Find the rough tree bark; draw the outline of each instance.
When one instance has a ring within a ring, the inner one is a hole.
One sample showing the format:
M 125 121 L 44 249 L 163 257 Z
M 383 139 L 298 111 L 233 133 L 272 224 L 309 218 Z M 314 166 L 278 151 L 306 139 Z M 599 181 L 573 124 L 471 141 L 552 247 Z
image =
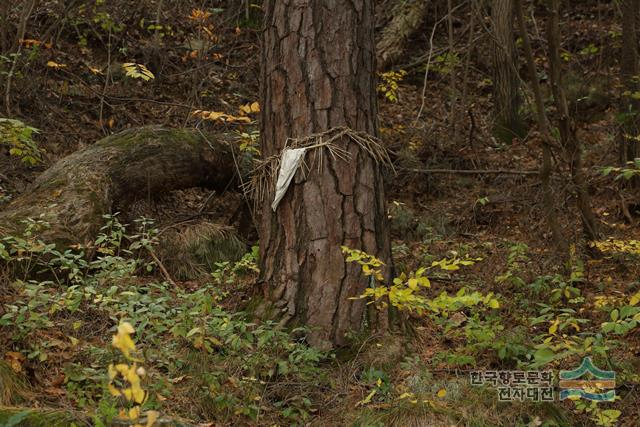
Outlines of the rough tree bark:
M 640 29 L 638 23 L 638 17 L 640 13 L 640 3 L 636 0 L 621 0 L 620 5 L 622 16 L 622 45 L 620 61 L 620 72 L 625 92 L 633 93 L 638 91 L 640 87 L 638 80 L 640 73 L 638 45 L 638 33 Z M 623 118 L 619 131 L 619 153 L 620 161 L 623 165 L 628 161 L 633 161 L 636 157 L 640 157 L 639 145 L 635 138 L 640 134 L 640 125 L 638 117 L 640 113 L 640 101 L 631 96 L 622 95 L 620 99 L 620 104 L 619 108 Z
M 340 246 L 362 249 L 390 264 L 390 245 L 380 165 L 353 143 L 344 140 L 340 142 L 351 156 L 348 162 L 326 156 L 319 172 L 315 166 L 304 179 L 300 172 L 275 213 L 270 209 L 271 196 L 264 199 L 260 230 L 261 278 L 265 286 L 265 293 L 278 309 L 283 322 L 307 325 L 311 330 L 308 338 L 312 345 L 322 348 L 345 344 L 348 332 L 361 330 L 365 308 L 365 301 L 348 299 L 360 294 L 368 285 L 358 266 L 345 263 Z M 317 0 L 268 0 L 264 2 L 265 20 L 262 72 L 262 154 L 266 157 L 279 154 L 288 137 L 297 138 L 343 126 L 372 135 L 377 135 L 377 106 L 374 75 L 373 0 L 337 0 L 329 2 Z
M 172 190 L 200 186 L 224 189 L 236 174 L 230 146 L 217 138 L 205 138 L 198 131 L 164 129 L 155 127 L 147 127 L 123 132 L 104 139 L 59 161 L 40 175 L 30 187 L 0 212 L 0 232 L 19 232 L 21 221 L 27 218 L 42 218 L 50 223 L 50 228 L 41 236 L 46 240 L 62 244 L 83 243 L 93 238 L 103 222 L 102 215 L 126 207 L 129 203 L 142 198 L 152 198 Z
M 429 1 L 425 0 L 411 0 L 407 1 L 399 1 L 393 6 L 394 11 L 392 20 L 383 28 L 379 41 L 376 46 L 377 58 L 377 65 L 380 70 L 384 69 L 402 56 L 408 38 L 419 29 L 425 17 Z
M 598 233 L 596 220 L 591 205 L 591 199 L 589 194 L 588 187 L 582 164 L 582 145 L 578 140 L 576 133 L 575 124 L 570 115 L 561 73 L 559 15 L 560 17 L 560 0 L 548 0 L 547 38 L 549 49 L 550 81 L 555 105 L 559 116 L 558 121 L 561 143 L 565 157 L 569 165 L 572 180 L 574 187 L 579 211 L 583 227 L 583 233 L 588 242 L 597 239 Z
M 522 125 L 519 115 L 520 98 L 519 93 L 519 79 L 516 62 L 516 51 L 514 37 L 514 16 L 512 0 L 493 0 L 491 12 L 494 36 L 493 43 L 494 82 L 493 89 L 495 119 L 494 132 L 499 139 L 509 142 L 515 137 L 522 134 Z

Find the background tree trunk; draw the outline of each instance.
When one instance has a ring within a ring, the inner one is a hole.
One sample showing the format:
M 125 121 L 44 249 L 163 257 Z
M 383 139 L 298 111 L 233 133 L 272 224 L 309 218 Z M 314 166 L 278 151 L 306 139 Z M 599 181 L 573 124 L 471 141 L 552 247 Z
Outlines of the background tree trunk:
M 377 256 L 390 266 L 390 244 L 380 166 L 354 143 L 344 140 L 339 143 L 351 154 L 349 162 L 325 156 L 320 170 L 314 165 L 305 180 L 300 171 L 275 213 L 271 209 L 272 193 L 264 199 L 260 229 L 261 280 L 265 283 L 265 292 L 278 309 L 283 320 L 306 325 L 311 329 L 309 340 L 315 347 L 326 348 L 345 343 L 347 333 L 361 329 L 365 307 L 365 301 L 348 299 L 362 293 L 368 284 L 357 265 L 345 264 L 340 245 L 360 249 Z M 279 154 L 288 138 L 297 138 L 343 126 L 373 135 L 377 134 L 377 105 L 374 75 L 375 67 L 373 0 L 336 0 L 331 2 L 300 0 L 283 1 L 268 0 L 264 2 L 265 24 L 262 71 L 262 153 L 265 158 Z
M 543 194 L 543 209 L 551 233 L 554 246 L 561 261 L 566 261 L 568 253 L 568 245 L 562 233 L 557 217 L 555 200 L 551 184 L 552 162 L 552 153 L 551 148 L 555 142 L 551 134 L 549 121 L 546 114 L 542 92 L 537 75 L 534 55 L 526 26 L 523 9 L 522 0 L 514 0 L 514 12 L 516 16 L 519 30 L 523 43 L 523 48 L 528 70 L 530 84 L 534 94 L 536 110 L 536 119 L 542 139 L 542 162 L 540 170 L 540 176 Z
M 495 117 L 494 134 L 500 139 L 509 143 L 513 138 L 522 134 L 522 125 L 519 115 L 520 100 L 519 91 L 519 78 L 517 70 L 516 53 L 513 30 L 514 14 L 512 0 L 493 0 L 491 11 L 494 37 L 493 41 L 493 51 L 494 73 L 493 92 Z
M 4 54 L 8 53 L 11 46 L 9 34 L 12 27 L 10 20 L 10 2 L 6 1 L 0 2 L 0 51 Z
M 201 186 L 225 189 L 236 174 L 230 146 L 218 139 L 206 139 L 198 132 L 147 127 L 123 132 L 104 139 L 59 161 L 39 176 L 29 188 L 0 212 L 0 232 L 19 232 L 21 219 L 43 217 L 51 226 L 41 235 L 45 240 L 63 244 L 82 243 L 92 239 L 103 222 L 102 215 L 126 207 L 129 203 L 142 198 L 153 198 L 173 190 Z
M 640 87 L 638 80 L 640 74 L 638 54 L 638 17 L 640 13 L 640 3 L 636 0 L 621 0 L 620 5 L 622 16 L 622 45 L 620 61 L 620 70 L 625 92 L 633 93 L 638 91 Z M 640 125 L 637 117 L 640 112 L 640 102 L 633 97 L 622 95 L 620 99 L 620 112 L 622 116 L 622 121 L 619 132 L 619 144 L 620 162 L 624 165 L 627 161 L 631 161 L 640 156 L 638 148 L 639 144 L 634 138 L 640 135 Z
M 550 79 L 554 101 L 559 115 L 558 121 L 560 134 L 560 139 L 566 159 L 569 165 L 572 180 L 575 190 L 579 213 L 581 218 L 585 238 L 590 241 L 595 240 L 598 235 L 596 220 L 591 205 L 591 200 L 582 165 L 582 147 L 577 138 L 575 124 L 570 115 L 561 73 L 559 14 L 560 6 L 560 0 L 548 0 L 549 15 L 547 22 L 547 39 L 549 46 Z

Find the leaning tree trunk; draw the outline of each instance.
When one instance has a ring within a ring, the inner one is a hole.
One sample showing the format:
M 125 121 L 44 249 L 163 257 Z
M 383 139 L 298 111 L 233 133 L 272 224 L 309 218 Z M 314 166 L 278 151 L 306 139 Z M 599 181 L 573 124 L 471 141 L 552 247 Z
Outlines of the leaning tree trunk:
M 20 232 L 21 220 L 42 218 L 51 225 L 42 235 L 45 240 L 63 244 L 84 243 L 92 239 L 103 222 L 102 215 L 125 207 L 136 199 L 156 197 L 172 190 L 200 186 L 224 189 L 233 178 L 235 173 L 230 145 L 217 138 L 206 138 L 197 131 L 164 129 L 155 127 L 148 127 L 122 132 L 104 139 L 59 161 L 39 176 L 31 186 L 0 212 L 0 233 Z
M 305 325 L 310 328 L 309 341 L 318 348 L 325 348 L 345 344 L 348 332 L 361 330 L 365 308 L 365 301 L 349 299 L 361 294 L 367 285 L 358 266 L 345 263 L 340 245 L 363 250 L 390 264 L 390 245 L 380 165 L 351 141 L 343 139 L 338 142 L 350 154 L 349 162 L 325 154 L 323 163 L 312 167 L 305 178 L 300 171 L 275 213 L 271 207 L 272 194 L 263 201 L 260 231 L 261 278 L 265 285 L 265 292 L 279 310 L 283 321 Z M 330 2 L 299 0 L 284 1 L 268 0 L 264 2 L 265 20 L 262 72 L 262 153 L 265 158 L 280 154 L 287 138 L 300 138 L 339 127 L 346 127 L 372 135 L 377 135 L 377 106 L 374 75 L 373 0 L 337 0 Z
M 620 4 L 622 15 L 622 45 L 620 61 L 620 71 L 625 94 L 620 99 L 620 110 L 622 121 L 619 131 L 619 146 L 620 160 L 623 165 L 628 161 L 633 161 L 636 157 L 640 157 L 639 145 L 636 138 L 640 135 L 640 121 L 637 117 L 640 113 L 640 103 L 633 94 L 640 89 L 637 78 L 640 73 L 638 46 L 638 15 L 640 11 L 640 5 L 637 0 L 621 0 Z M 634 185 L 639 184 L 634 181 Z
M 515 137 L 522 134 L 522 125 L 519 115 L 520 98 L 519 93 L 519 79 L 517 70 L 516 53 L 513 30 L 514 12 L 512 0 L 493 0 L 491 12 L 494 36 L 493 43 L 494 80 L 493 90 L 495 118 L 494 132 L 499 139 L 509 142 Z
M 426 0 L 403 0 L 397 2 L 394 6 L 393 18 L 383 29 L 379 40 L 376 46 L 377 60 L 378 69 L 384 69 L 401 57 L 404 52 L 407 41 L 420 27 L 426 15 L 429 2 Z

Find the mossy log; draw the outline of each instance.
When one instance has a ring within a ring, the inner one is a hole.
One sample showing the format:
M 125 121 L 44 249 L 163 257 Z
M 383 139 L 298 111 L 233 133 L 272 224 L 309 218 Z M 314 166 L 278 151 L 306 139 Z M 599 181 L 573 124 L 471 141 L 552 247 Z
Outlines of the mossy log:
M 426 15 L 428 6 L 430 2 L 426 0 L 411 0 L 407 1 L 399 1 L 395 4 L 394 9 L 393 17 L 389 23 L 383 29 L 379 40 L 376 45 L 376 52 L 378 69 L 383 70 L 400 58 L 403 54 L 408 40 L 420 27 Z
M 199 131 L 167 129 L 156 127 L 146 127 L 125 131 L 105 138 L 60 160 L 44 172 L 19 196 L 0 212 L 0 234 L 19 231 L 25 218 L 42 218 L 51 225 L 42 235 L 45 240 L 61 244 L 84 243 L 92 240 L 103 222 L 102 215 L 118 210 L 125 210 L 128 205 L 138 199 L 154 198 L 169 191 L 198 186 L 221 190 L 227 188 L 236 175 L 231 144 L 222 135 L 205 137 Z

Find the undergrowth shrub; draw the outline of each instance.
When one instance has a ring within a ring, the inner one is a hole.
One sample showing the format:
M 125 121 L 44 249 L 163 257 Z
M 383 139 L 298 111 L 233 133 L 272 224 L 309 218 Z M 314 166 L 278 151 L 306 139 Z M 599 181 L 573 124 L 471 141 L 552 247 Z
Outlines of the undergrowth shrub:
M 257 323 L 241 312 L 229 312 L 224 306 L 230 290 L 236 287 L 242 276 L 256 273 L 257 247 L 238 261 L 217 263 L 208 280 L 186 287 L 156 280 L 147 274 L 156 267 L 146 256 L 157 244 L 157 231 L 149 219 L 136 221 L 132 232 L 114 216 L 107 216 L 99 235 L 93 244 L 62 249 L 37 237 L 47 226 L 45 219 L 27 220 L 23 235 L 0 238 L 0 259 L 8 281 L 0 318 L 0 345 L 19 356 L 15 369 L 44 379 L 54 371 L 62 372 L 63 379 L 56 391 L 72 407 L 95 414 L 95 421 L 125 416 L 144 425 L 143 409 L 198 419 L 217 419 L 240 424 L 263 417 L 287 419 L 292 425 L 303 423 L 315 410 L 314 394 L 326 377 L 322 365 L 329 355 L 305 345 L 303 329 L 286 330 L 271 322 Z M 143 377 L 139 364 L 144 357 L 147 386 L 142 399 L 134 374 Z M 115 330 L 122 360 L 116 364 L 110 347 L 111 332 Z M 145 332 L 134 339 L 134 330 Z M 182 404 L 185 398 L 192 399 L 189 405 Z

